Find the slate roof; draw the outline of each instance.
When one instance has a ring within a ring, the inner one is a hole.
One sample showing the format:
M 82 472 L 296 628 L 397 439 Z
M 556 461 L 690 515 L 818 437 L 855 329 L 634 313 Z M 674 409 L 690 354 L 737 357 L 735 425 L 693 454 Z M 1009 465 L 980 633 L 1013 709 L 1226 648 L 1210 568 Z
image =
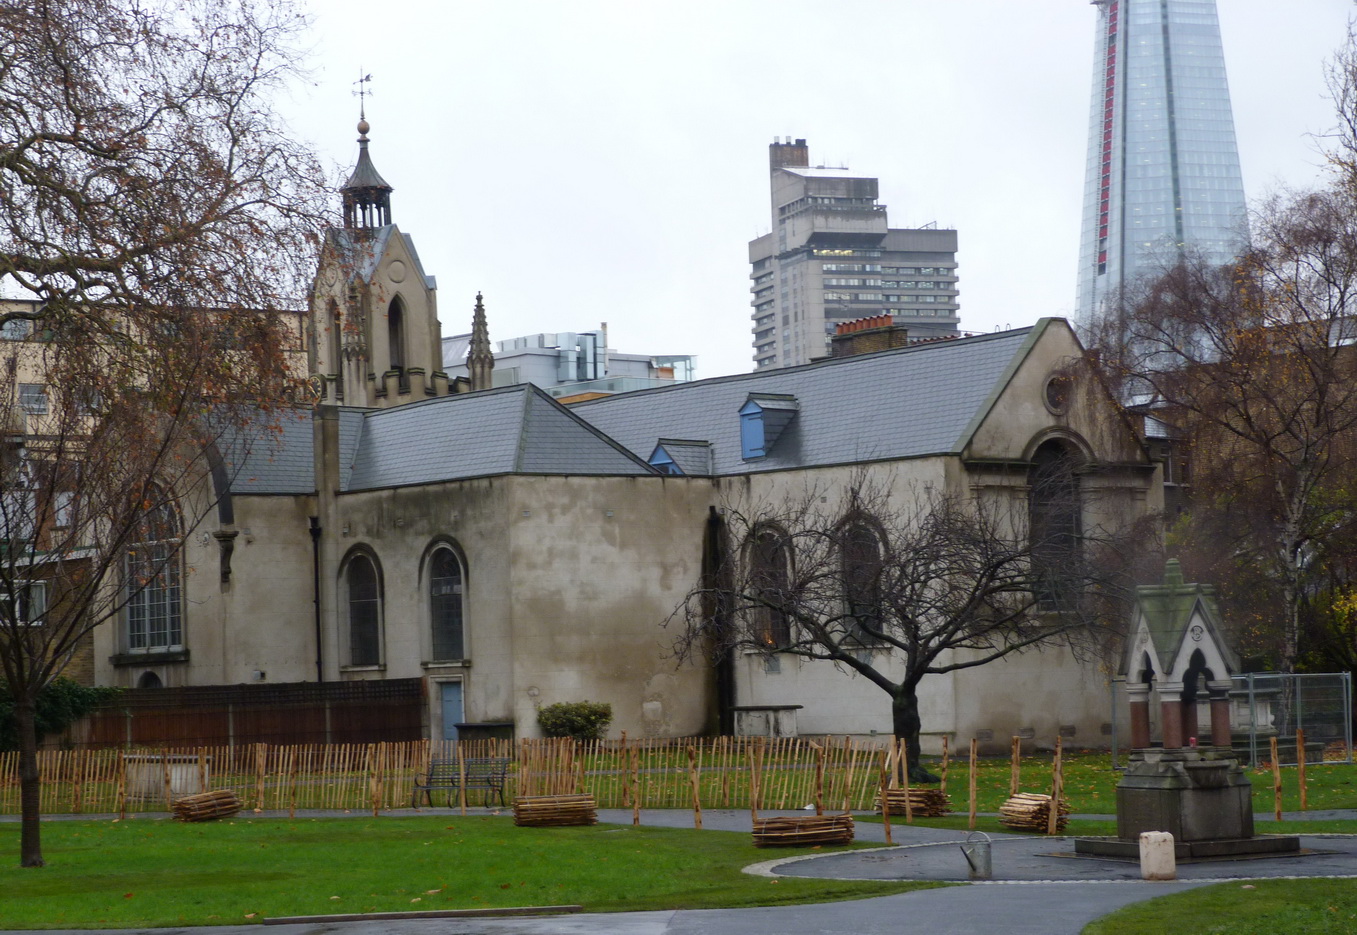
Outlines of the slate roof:
M 309 494 L 315 491 L 314 475 L 312 414 L 305 410 L 282 410 L 276 422 L 243 435 L 234 433 L 220 444 L 231 482 L 230 489 L 235 494 Z
M 529 383 L 476 393 L 448 396 L 389 409 L 358 412 L 362 424 L 341 421 L 341 451 L 353 448 L 352 468 L 340 487 L 345 492 L 516 473 L 570 475 L 651 475 L 654 470 Z
M 1203 623 L 1233 671 L 1239 671 L 1239 660 L 1224 638 L 1213 589 L 1204 584 L 1184 582 L 1179 561 L 1169 559 L 1162 584 L 1141 585 L 1136 588 L 1137 609 L 1149 633 L 1156 658 L 1159 673 L 1170 673 L 1188 633 L 1188 628 L 1194 617 Z M 1128 640 L 1123 660 L 1122 671 L 1129 674 L 1138 661 L 1132 658 L 1135 646 Z
M 711 441 L 713 472 L 719 475 L 960 452 L 1048 320 L 1028 328 L 968 338 L 919 344 L 882 352 L 634 392 L 573 404 L 572 410 L 643 458 L 648 457 L 662 437 Z M 742 458 L 739 411 L 751 394 L 784 394 L 796 397 L 797 413 L 764 458 L 745 462 Z
M 686 476 L 705 476 L 711 474 L 711 447 L 710 442 L 662 438 L 657 442 Z

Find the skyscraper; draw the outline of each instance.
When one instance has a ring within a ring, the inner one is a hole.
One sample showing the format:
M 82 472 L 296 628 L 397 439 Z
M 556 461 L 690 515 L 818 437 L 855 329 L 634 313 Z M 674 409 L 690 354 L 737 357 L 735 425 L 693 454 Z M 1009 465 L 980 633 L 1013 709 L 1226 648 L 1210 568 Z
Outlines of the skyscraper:
M 1157 273 L 1191 251 L 1217 264 L 1230 261 L 1247 238 L 1245 203 L 1215 0 L 1092 0 L 1098 11 L 1087 170 L 1078 281 L 1077 315 L 1085 323 L 1104 301 L 1141 277 Z
M 800 364 L 829 354 L 829 338 L 838 322 L 889 314 L 895 323 L 904 325 L 912 336 L 929 337 L 957 334 L 958 314 L 955 229 L 889 229 L 885 205 L 878 204 L 878 179 L 852 174 L 847 168 L 810 167 L 805 139 L 769 144 L 772 232 L 750 242 L 754 360 L 757 369 Z

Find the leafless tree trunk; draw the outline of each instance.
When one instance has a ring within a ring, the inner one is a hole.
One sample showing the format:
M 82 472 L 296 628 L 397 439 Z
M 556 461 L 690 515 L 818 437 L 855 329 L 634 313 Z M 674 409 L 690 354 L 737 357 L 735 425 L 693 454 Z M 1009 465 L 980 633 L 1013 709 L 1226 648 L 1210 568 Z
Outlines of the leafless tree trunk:
M 294 42 L 303 22 L 283 0 L 143 2 L 136 0 L 23 0 L 0 7 L 0 291 L 0 360 L 7 367 L 0 460 L 0 671 L 17 705 L 22 735 L 23 866 L 41 866 L 35 701 L 91 631 L 176 570 L 183 541 L 216 501 L 211 460 L 263 430 L 300 382 L 287 352 L 302 349 L 300 311 L 325 219 L 326 179 L 309 153 L 284 134 L 269 97 L 295 72 Z

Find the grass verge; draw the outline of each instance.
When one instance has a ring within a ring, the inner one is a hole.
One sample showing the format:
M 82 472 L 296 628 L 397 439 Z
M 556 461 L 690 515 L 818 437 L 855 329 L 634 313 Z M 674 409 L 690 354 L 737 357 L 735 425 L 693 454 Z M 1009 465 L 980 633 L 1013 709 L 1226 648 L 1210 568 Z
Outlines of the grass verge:
M 509 817 L 438 817 L 362 819 L 247 819 L 195 824 L 143 820 L 45 823 L 43 830 L 47 869 L 18 868 L 18 823 L 0 825 L 0 894 L 0 928 L 94 928 L 184 926 L 259 922 L 269 916 L 578 904 L 588 912 L 781 905 L 861 898 L 924 888 L 927 884 L 753 877 L 739 871 L 748 864 L 775 857 L 814 853 L 815 849 L 755 849 L 747 834 L 613 825 L 547 829 L 516 828 Z
M 1357 931 L 1357 888 L 1352 880 L 1259 880 L 1251 883 L 1224 883 L 1157 898 L 1125 907 L 1084 927 L 1083 935 L 1140 935 L 1150 932 L 1191 932 L 1197 935 L 1344 935 Z

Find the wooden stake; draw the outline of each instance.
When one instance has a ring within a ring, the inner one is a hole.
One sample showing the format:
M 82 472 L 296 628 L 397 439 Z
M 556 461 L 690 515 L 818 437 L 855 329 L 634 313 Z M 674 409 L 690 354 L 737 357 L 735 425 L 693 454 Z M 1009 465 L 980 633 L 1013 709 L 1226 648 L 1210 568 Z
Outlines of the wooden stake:
M 720 739 L 720 755 L 722 766 L 722 808 L 730 808 L 730 782 L 731 766 L 730 761 L 731 755 L 729 738 L 723 735 Z
M 1013 736 L 1011 747 L 1011 762 L 1009 796 L 1016 795 L 1020 787 L 1020 770 L 1021 740 L 1020 736 Z
M 969 809 L 968 828 L 973 830 L 976 824 L 977 804 L 977 739 L 972 738 L 970 744 L 969 773 L 968 779 L 969 793 Z
M 939 790 L 945 797 L 950 758 L 949 749 L 949 736 L 944 733 L 942 737 L 942 755 L 941 762 Z
M 1307 811 L 1307 790 L 1306 767 L 1305 736 L 1303 728 L 1298 727 L 1296 734 L 1296 743 L 1298 766 L 1298 778 L 1300 806 L 1301 811 Z
M 297 751 L 296 747 L 292 747 L 289 751 L 289 819 L 295 819 L 297 803 L 297 778 L 298 774 L 297 763 Z
M 263 742 L 255 744 L 256 754 L 255 761 L 256 773 L 256 810 L 262 811 L 264 807 L 264 785 L 266 746 Z
M 119 750 L 118 759 L 118 767 L 116 791 L 117 807 L 120 820 L 126 820 L 126 754 Z
M 687 750 L 692 800 L 692 804 L 694 815 L 694 829 L 702 830 L 702 815 L 699 784 L 699 774 L 697 764 L 697 754 L 694 746 L 688 745 Z
M 825 750 L 823 746 L 811 742 L 811 746 L 814 750 L 816 755 L 814 800 L 816 815 L 824 815 L 824 810 L 823 802 L 824 796 Z
M 759 766 L 757 750 L 762 744 L 752 744 L 746 747 L 746 752 L 749 765 L 749 804 L 752 822 L 756 822 L 758 818 Z
M 1277 822 L 1282 820 L 1283 805 L 1282 796 L 1282 777 L 1279 759 L 1277 738 L 1273 735 L 1270 739 L 1270 750 L 1274 783 L 1274 818 Z
M 892 832 L 890 822 L 890 808 L 888 794 L 892 769 L 890 762 L 890 752 L 889 747 L 883 755 L 879 781 L 879 791 L 885 841 L 887 845 L 893 845 Z
M 466 775 L 465 751 L 462 743 L 458 740 L 455 745 L 459 779 L 458 788 L 458 803 L 460 816 L 466 817 L 467 812 Z
M 898 745 L 900 760 L 902 783 L 902 787 L 905 793 L 905 811 L 907 824 L 912 824 L 913 818 L 913 807 L 909 793 L 910 789 L 909 770 L 910 766 L 908 755 L 907 744 L 901 740 Z
M 1062 738 L 1058 735 L 1056 739 L 1052 767 L 1052 782 L 1051 805 L 1048 811 L 1048 818 L 1047 835 L 1055 835 L 1059 828 L 1059 806 L 1063 796 Z
M 640 826 L 640 801 L 639 778 L 639 745 L 633 742 L 630 751 L 630 781 L 632 788 L 632 794 L 633 826 Z

